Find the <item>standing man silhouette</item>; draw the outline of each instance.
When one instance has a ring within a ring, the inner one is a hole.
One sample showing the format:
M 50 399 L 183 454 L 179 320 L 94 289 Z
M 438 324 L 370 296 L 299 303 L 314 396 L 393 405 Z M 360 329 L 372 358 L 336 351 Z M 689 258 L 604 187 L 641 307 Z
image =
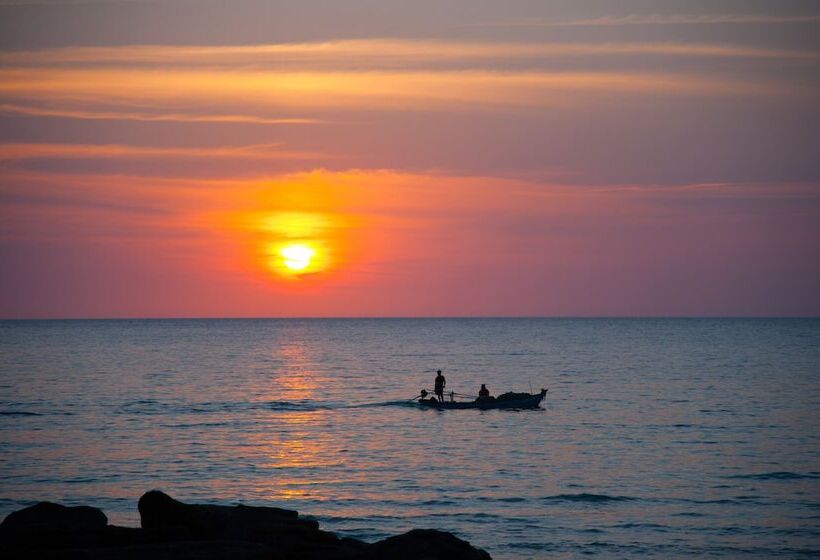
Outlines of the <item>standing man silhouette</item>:
M 442 374 L 441 370 L 437 370 L 437 375 L 435 381 L 434 391 L 439 400 L 440 403 L 444 403 L 444 389 L 446 385 L 446 379 Z

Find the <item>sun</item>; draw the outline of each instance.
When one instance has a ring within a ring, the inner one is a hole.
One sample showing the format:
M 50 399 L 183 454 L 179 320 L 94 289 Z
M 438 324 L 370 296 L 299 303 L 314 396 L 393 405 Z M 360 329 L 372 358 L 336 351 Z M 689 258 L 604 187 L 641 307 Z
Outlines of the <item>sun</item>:
M 338 263 L 338 249 L 342 236 L 338 233 L 343 223 L 342 219 L 324 214 L 295 212 L 262 213 L 250 216 L 254 228 L 257 232 L 259 263 L 268 271 L 285 280 L 298 280 L 322 277 Z
M 325 271 L 329 265 L 328 252 L 321 242 L 313 240 L 293 240 L 269 244 L 266 252 L 268 256 L 267 263 L 269 269 L 286 278 L 297 279 Z
M 305 244 L 291 244 L 279 248 L 279 255 L 282 259 L 282 263 L 286 269 L 296 272 L 303 271 L 309 267 L 313 258 L 316 253 L 315 249 Z

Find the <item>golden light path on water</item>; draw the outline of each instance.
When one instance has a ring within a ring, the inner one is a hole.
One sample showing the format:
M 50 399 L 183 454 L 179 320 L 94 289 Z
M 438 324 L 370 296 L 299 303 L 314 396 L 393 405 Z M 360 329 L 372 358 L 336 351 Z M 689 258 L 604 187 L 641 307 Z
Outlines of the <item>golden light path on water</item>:
M 260 464 L 277 471 L 278 476 L 267 485 L 256 487 L 255 492 L 272 500 L 285 500 L 305 498 L 331 499 L 324 494 L 333 478 L 321 472 L 341 466 L 337 446 L 328 435 L 314 432 L 316 424 L 327 421 L 327 410 L 292 410 L 276 416 L 282 427 L 258 438 L 257 442 L 264 457 Z M 314 368 L 316 358 L 312 356 L 308 345 L 285 343 L 273 352 L 271 357 L 281 364 L 281 374 L 270 380 L 270 385 L 258 388 L 270 402 L 282 401 L 296 403 L 310 402 L 317 397 L 316 393 L 329 384 L 329 380 Z M 289 474 L 305 469 L 315 475 L 309 480 Z

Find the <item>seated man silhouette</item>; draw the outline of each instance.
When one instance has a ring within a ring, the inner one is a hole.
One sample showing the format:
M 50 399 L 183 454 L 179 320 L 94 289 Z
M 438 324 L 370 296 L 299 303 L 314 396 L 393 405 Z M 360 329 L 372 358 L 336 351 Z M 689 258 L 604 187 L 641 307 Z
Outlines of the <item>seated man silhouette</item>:
M 485 384 L 482 384 L 478 394 L 478 401 L 494 400 L 494 397 L 491 397 L 490 394 L 489 390 L 487 389 Z

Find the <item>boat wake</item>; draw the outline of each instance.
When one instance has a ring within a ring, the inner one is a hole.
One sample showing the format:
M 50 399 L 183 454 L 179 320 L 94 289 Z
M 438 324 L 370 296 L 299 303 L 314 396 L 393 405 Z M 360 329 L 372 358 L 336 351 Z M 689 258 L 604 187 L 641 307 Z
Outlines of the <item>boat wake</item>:
M 287 412 L 297 412 L 399 406 L 415 407 L 415 402 L 411 400 L 397 400 L 353 403 L 337 401 L 299 400 L 288 401 L 284 400 L 248 402 L 217 401 L 213 402 L 178 402 L 147 399 L 141 400 L 128 401 L 118 405 L 114 413 L 124 415 L 156 415 L 160 416 L 182 414 L 198 415 L 207 414 L 242 413 L 250 413 L 262 411 Z M 10 414 L 28 414 L 26 413 L 6 413 Z

